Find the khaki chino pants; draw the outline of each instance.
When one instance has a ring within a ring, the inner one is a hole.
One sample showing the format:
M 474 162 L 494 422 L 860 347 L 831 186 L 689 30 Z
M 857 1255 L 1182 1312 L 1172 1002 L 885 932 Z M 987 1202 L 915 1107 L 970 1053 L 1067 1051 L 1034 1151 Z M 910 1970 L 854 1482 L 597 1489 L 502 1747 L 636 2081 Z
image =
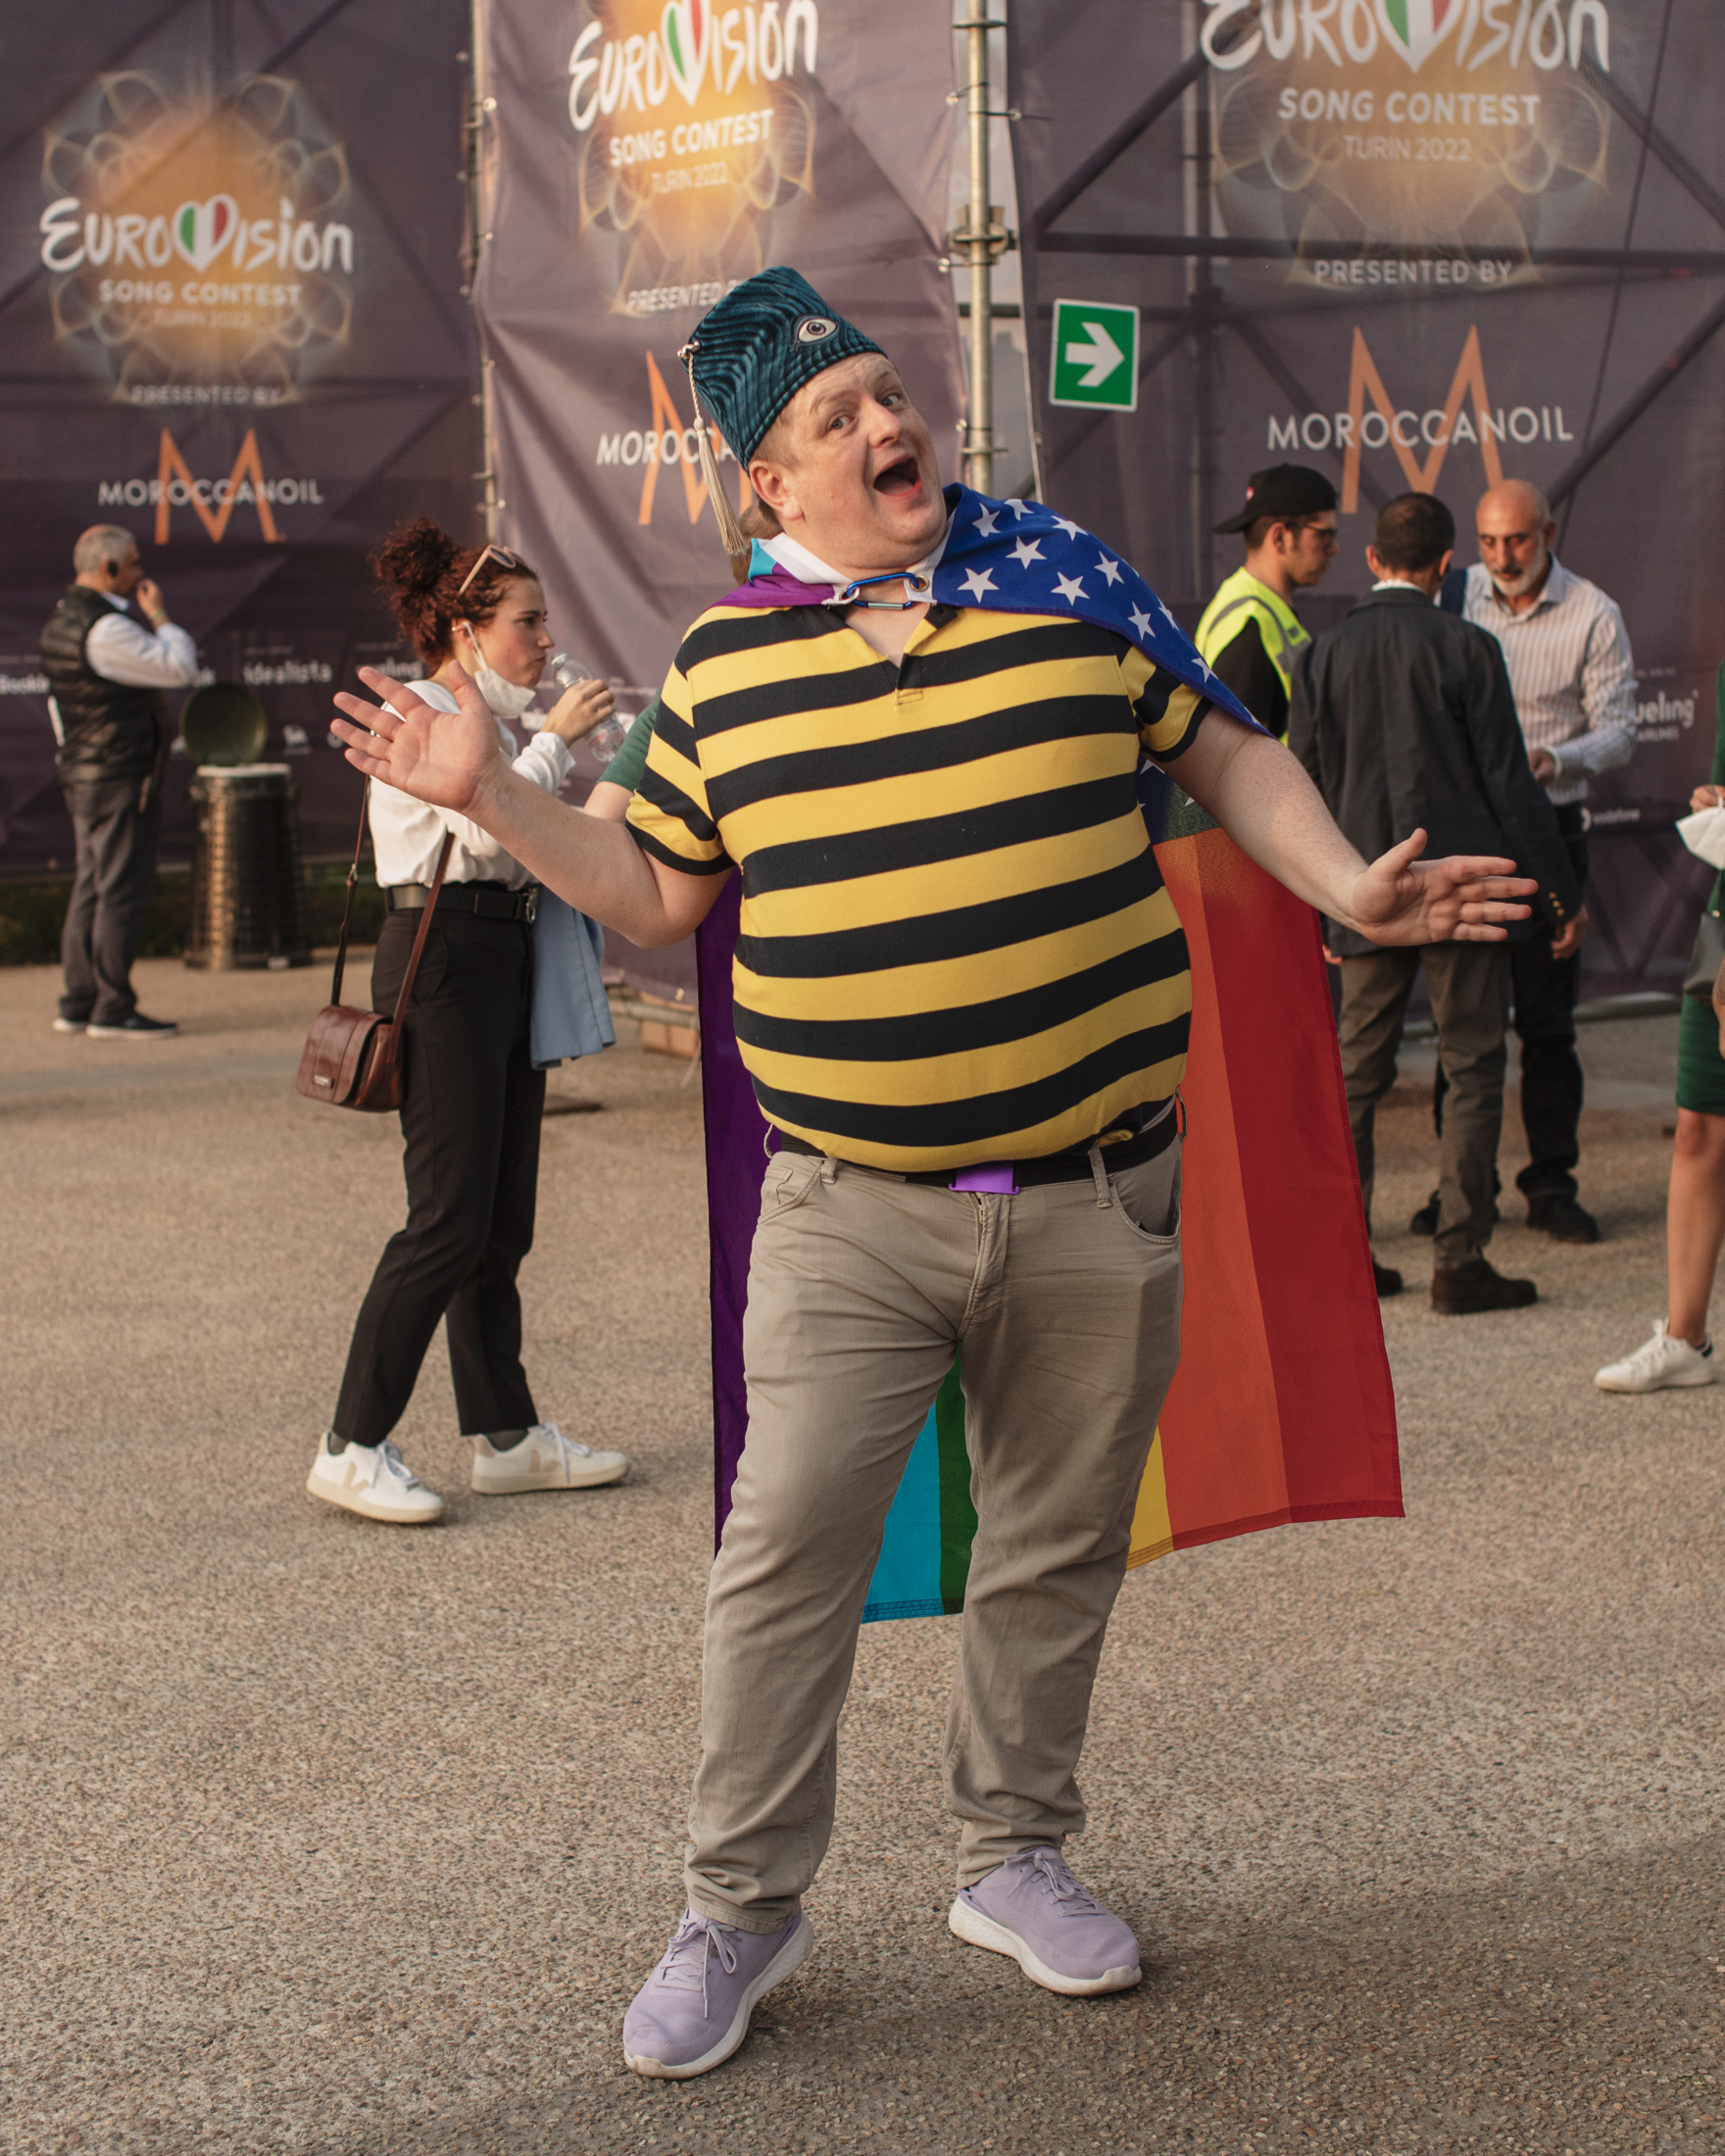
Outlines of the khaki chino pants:
M 834 1814 L 837 1724 L 852 1675 L 860 1620 L 888 1514 L 910 1452 L 958 1347 L 961 1351 L 973 1500 L 978 1514 L 944 1756 L 949 1805 L 961 1822 L 959 1879 L 968 1886 L 1019 1851 L 1082 1830 L 1086 1816 L 1075 1778 L 1105 1629 L 1123 1576 L 1138 1487 L 1178 1352 L 1181 1295 L 1178 1140 L 1154 1160 L 1105 1179 L 1061 1183 L 1001 1197 L 923 1186 L 817 1156 L 780 1152 L 768 1163 L 753 1254 L 744 1343 L 751 1425 L 707 1602 L 701 1756 L 693 1792 L 685 1882 L 696 1912 L 757 1933 L 777 1929 L 812 1883 L 828 1845 Z

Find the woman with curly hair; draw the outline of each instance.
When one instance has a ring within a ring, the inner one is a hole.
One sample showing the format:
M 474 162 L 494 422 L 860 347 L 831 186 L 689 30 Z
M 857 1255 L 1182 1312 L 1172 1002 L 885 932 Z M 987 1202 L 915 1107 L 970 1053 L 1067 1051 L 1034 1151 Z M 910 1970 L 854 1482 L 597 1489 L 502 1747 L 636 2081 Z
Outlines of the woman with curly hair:
M 530 1012 L 536 890 L 521 864 L 475 824 L 374 781 L 369 810 L 378 877 L 388 897 L 371 978 L 373 1008 L 391 1013 L 447 836 L 449 859 L 405 1021 L 403 1129 L 409 1219 L 386 1246 L 358 1316 L 334 1417 L 307 1480 L 311 1494 L 371 1520 L 424 1525 L 441 1518 L 445 1502 L 407 1467 L 391 1434 L 406 1409 L 437 1321 L 444 1319 L 461 1430 L 474 1441 L 471 1488 L 482 1495 L 595 1486 L 620 1479 L 629 1464 L 622 1453 L 590 1449 L 540 1419 L 523 1370 L 518 1270 L 532 1244 L 545 1077 L 531 1059 Z M 465 669 L 490 708 L 517 772 L 555 794 L 569 770 L 570 747 L 610 715 L 614 701 L 603 683 L 584 680 L 563 696 L 519 754 L 510 726 L 531 704 L 551 648 L 543 590 L 531 566 L 506 548 L 463 548 L 429 519 L 398 526 L 371 564 L 429 677 L 411 686 L 424 701 L 455 711 L 454 686 Z

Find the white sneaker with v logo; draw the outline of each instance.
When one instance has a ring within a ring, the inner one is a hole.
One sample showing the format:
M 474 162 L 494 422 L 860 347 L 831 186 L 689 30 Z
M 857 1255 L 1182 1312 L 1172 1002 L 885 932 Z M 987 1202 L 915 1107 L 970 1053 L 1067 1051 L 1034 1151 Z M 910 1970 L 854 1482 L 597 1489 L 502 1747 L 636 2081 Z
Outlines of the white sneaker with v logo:
M 369 1519 L 394 1524 L 415 1525 L 432 1524 L 442 1518 L 445 1508 L 442 1497 L 424 1486 L 406 1464 L 392 1439 L 373 1448 L 351 1443 L 332 1450 L 333 1433 L 326 1433 L 306 1483 L 309 1494 Z
M 620 1480 L 628 1472 L 628 1456 L 616 1451 L 598 1450 L 565 1437 L 555 1422 L 530 1426 L 523 1437 L 506 1448 L 496 1447 L 485 1435 L 476 1436 L 471 1487 L 479 1494 L 499 1494 L 596 1487 Z

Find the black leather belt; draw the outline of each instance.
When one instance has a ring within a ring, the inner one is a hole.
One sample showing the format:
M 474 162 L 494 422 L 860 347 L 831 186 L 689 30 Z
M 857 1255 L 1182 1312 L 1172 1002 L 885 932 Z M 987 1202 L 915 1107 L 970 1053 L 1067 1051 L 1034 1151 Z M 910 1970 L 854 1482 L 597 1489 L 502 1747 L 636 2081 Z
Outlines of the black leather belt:
M 895 1176 L 906 1183 L 947 1188 L 997 1188 L 997 1174 L 1010 1190 L 1088 1179 L 1093 1175 L 1088 1148 L 1009 1163 L 988 1163 L 981 1167 L 908 1172 Z M 1184 1116 L 1177 1104 L 1172 1104 L 1158 1120 L 1132 1138 L 1102 1149 L 1104 1167 L 1109 1174 L 1140 1165 L 1159 1155 L 1183 1130 Z M 782 1130 L 776 1132 L 778 1150 L 807 1155 L 821 1154 L 824 1150 Z
M 540 887 L 530 884 L 517 891 L 495 881 L 445 882 L 438 900 L 438 912 L 451 912 L 531 923 L 536 916 Z M 417 884 L 387 887 L 386 902 L 389 911 L 424 909 L 430 895 L 428 887 Z

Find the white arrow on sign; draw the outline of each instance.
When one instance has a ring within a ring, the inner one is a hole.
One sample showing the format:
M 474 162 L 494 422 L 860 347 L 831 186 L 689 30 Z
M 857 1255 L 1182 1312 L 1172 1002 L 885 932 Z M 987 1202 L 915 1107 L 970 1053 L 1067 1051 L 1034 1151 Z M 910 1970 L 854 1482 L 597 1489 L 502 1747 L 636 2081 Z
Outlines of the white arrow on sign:
M 1085 320 L 1082 324 L 1089 342 L 1068 342 L 1064 354 L 1067 364 L 1086 367 L 1078 385 L 1086 388 L 1097 387 L 1124 362 L 1125 354 L 1099 320 Z

